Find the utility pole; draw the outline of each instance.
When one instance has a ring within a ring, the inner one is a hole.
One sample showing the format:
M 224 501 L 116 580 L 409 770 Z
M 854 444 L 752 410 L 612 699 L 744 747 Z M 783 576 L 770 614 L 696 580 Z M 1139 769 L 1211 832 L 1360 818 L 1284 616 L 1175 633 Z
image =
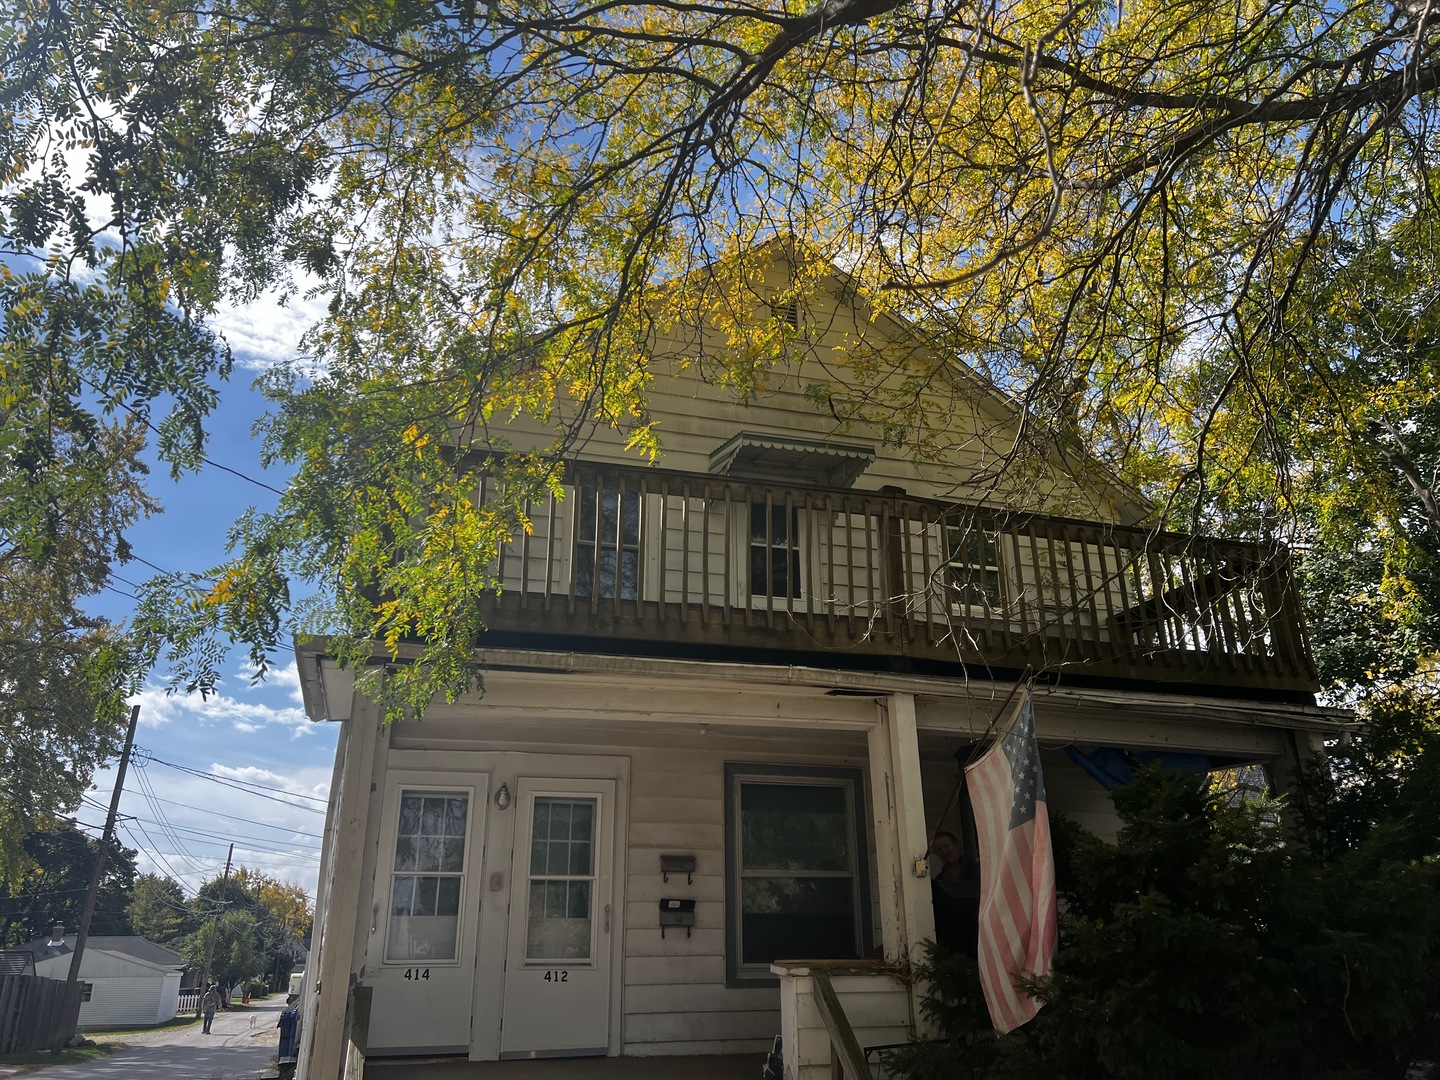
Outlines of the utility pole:
M 211 919 L 211 932 L 202 981 L 202 993 L 210 987 L 210 974 L 218 933 L 218 919 L 221 909 L 226 902 L 226 894 L 233 856 L 234 845 L 233 841 L 229 846 L 220 895 L 216 901 L 216 906 Z
M 51 1052 L 59 1053 L 77 1030 L 80 1006 L 78 981 L 81 963 L 96 905 L 109 847 L 114 839 L 114 833 L 123 786 L 132 751 L 140 706 L 135 704 L 131 709 L 126 736 L 118 767 L 107 818 L 98 847 L 83 911 L 67 976 L 63 1000 L 62 1022 Z

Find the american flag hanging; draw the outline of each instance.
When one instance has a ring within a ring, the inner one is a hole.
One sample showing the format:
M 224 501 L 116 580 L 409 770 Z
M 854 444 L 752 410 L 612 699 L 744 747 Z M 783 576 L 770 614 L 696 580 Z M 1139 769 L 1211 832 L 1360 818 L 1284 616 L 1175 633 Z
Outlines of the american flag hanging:
M 1041 1005 L 1014 986 L 1015 975 L 1044 976 L 1051 971 L 1058 935 L 1053 856 L 1044 784 L 1034 732 L 1033 706 L 1029 690 L 1023 690 L 1007 733 L 966 770 L 967 786 L 977 828 L 980 875 L 980 899 L 978 956 L 981 982 L 994 1028 L 1002 1034 L 1023 1025 L 1036 1014 Z

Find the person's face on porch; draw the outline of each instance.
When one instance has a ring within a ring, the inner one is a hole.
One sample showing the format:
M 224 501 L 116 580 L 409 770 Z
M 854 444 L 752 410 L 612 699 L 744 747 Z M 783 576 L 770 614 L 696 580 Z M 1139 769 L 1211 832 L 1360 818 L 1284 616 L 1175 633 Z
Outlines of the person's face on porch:
M 941 833 L 933 839 L 930 849 L 930 853 L 939 863 L 943 867 L 951 866 L 959 862 L 962 853 L 959 844 L 953 837 L 946 833 Z

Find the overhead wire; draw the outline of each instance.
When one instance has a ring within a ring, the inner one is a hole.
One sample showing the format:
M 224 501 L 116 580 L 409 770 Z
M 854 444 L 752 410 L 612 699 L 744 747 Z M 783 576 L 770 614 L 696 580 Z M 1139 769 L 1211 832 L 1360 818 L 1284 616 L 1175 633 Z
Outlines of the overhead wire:
M 222 780 L 260 789 L 285 794 L 320 803 L 327 803 L 327 799 L 321 797 L 307 795 L 287 789 L 261 783 L 201 770 L 160 759 L 148 751 L 145 751 L 146 758 L 158 764 L 208 778 Z
M 147 847 L 136 842 L 136 847 L 165 868 L 168 877 L 176 882 L 183 892 L 186 888 L 190 888 L 192 892 L 197 892 L 193 887 L 188 885 L 176 872 L 173 867 L 159 850 L 153 839 L 137 821 L 136 826 L 149 842 L 149 846 Z M 136 839 L 127 826 L 121 826 L 134 843 Z
M 180 832 L 221 841 L 248 841 L 255 844 L 265 845 L 258 850 L 288 851 L 298 848 L 318 851 L 320 845 L 313 845 L 297 843 L 286 846 L 280 838 L 255 837 L 237 833 L 217 833 L 185 826 L 172 825 L 172 828 Z M 138 818 L 136 820 L 150 820 Z
M 293 845 L 288 847 L 276 846 L 265 846 L 262 840 L 258 846 L 241 843 L 242 837 L 211 833 L 206 835 L 214 839 L 193 839 L 189 842 L 202 845 L 216 845 L 223 846 L 230 843 L 236 844 L 238 850 L 277 855 L 309 860 L 319 860 L 318 850 L 295 850 L 301 845 Z M 181 847 L 186 858 L 197 858 L 188 847 Z M 143 819 L 135 818 L 134 823 L 141 832 L 150 836 L 140 823 Z M 173 833 L 165 833 L 166 838 L 170 839 Z M 172 828 L 185 828 L 172 826 Z M 205 858 L 209 856 L 197 856 Z
M 212 816 L 231 821 L 237 821 L 256 826 L 313 838 L 323 840 L 323 835 L 311 833 L 285 826 L 265 822 L 215 810 L 207 810 Z M 195 805 L 165 798 L 157 795 L 156 801 L 169 805 L 182 807 L 193 810 Z M 308 809 L 301 807 L 295 807 L 299 809 Z
M 157 821 L 163 836 L 184 854 L 176 856 L 186 858 L 192 867 L 199 867 L 182 840 L 174 833 L 170 822 L 162 807 L 158 805 L 156 794 L 145 767 L 146 760 L 143 756 L 131 754 L 134 760 L 137 785 Z
M 266 785 L 257 784 L 180 765 L 157 758 L 147 753 L 147 760 L 181 772 L 201 778 L 220 785 L 245 792 L 253 797 L 265 799 L 324 816 L 325 810 L 315 807 L 305 806 L 290 800 L 299 799 L 326 804 L 327 800 Z M 264 794 L 265 790 L 283 793 L 290 797 L 284 799 L 271 795 Z
M 80 381 L 104 400 L 128 412 L 155 434 L 163 437 L 163 431 L 149 419 L 148 414 L 143 413 L 112 395 L 108 395 L 88 379 L 80 377 Z M 285 492 L 229 466 L 217 462 L 202 454 L 199 459 L 206 465 L 218 469 L 275 494 L 283 496 Z

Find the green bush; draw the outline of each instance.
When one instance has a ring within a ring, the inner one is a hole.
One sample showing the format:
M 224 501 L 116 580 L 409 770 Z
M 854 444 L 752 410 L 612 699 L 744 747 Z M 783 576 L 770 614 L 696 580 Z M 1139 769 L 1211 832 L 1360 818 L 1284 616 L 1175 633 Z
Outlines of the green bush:
M 1054 975 L 1029 987 L 1046 1005 L 1032 1022 L 1006 1037 L 991 1032 L 973 960 L 934 948 L 920 973 L 931 989 L 923 1007 L 944 1040 L 907 1048 L 892 1057 L 892 1067 L 910 1080 L 955 1080 L 966 1077 L 1061 1078 L 1065 1080 L 1224 1080 L 1244 1076 L 1333 1080 L 1403 1077 L 1410 1062 L 1440 1059 L 1440 864 L 1432 814 L 1412 813 L 1378 822 L 1364 837 L 1339 852 L 1331 845 L 1323 858 L 1279 827 L 1275 804 L 1229 805 L 1225 795 L 1200 789 L 1191 775 L 1150 771 L 1113 795 L 1123 827 L 1112 845 L 1056 818 L 1057 878 L 1062 892 L 1061 941 Z

